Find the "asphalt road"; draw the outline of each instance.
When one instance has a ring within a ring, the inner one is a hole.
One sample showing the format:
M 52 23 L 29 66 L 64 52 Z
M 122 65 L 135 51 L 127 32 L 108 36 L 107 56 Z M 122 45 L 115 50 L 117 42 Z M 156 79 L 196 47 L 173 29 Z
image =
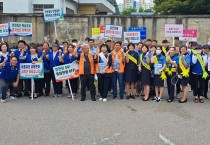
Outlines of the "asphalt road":
M 78 98 L 74 101 L 64 96 L 61 98 L 45 97 L 41 97 L 35 100 L 31 100 L 25 97 L 15 100 L 8 99 L 8 102 L 4 104 L 0 104 L 0 145 L 166 145 L 210 145 L 210 101 L 206 99 L 204 104 L 199 103 L 195 104 L 192 97 L 189 97 L 187 104 L 180 104 L 176 101 L 169 104 L 165 101 L 159 102 L 144 102 L 137 98 L 134 100 L 122 100 L 118 99 L 114 100 L 108 100 L 108 102 L 92 102 L 89 97 L 86 102 L 80 102 Z

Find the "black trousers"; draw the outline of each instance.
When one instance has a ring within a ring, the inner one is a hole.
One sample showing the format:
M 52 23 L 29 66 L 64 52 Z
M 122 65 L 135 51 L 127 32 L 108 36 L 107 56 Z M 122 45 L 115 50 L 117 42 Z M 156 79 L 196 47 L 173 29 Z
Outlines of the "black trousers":
M 193 74 L 193 95 L 195 96 L 199 96 L 197 97 L 202 96 L 204 96 L 204 82 L 205 84 L 203 77 L 202 79 L 202 75 Z
M 55 77 L 53 70 L 51 70 L 52 81 L 53 81 L 54 94 L 62 94 L 62 82 L 56 82 Z
M 80 79 L 77 78 L 73 78 L 75 79 L 70 79 L 69 82 L 70 80 L 71 90 L 72 88 L 72 93 L 77 93 L 78 89 L 78 80 Z M 70 93 L 69 85 L 68 84 L 68 80 L 67 82 L 66 81 L 67 85 L 69 93 Z
M 50 94 L 51 82 L 52 77 L 50 72 L 45 72 L 44 74 L 44 78 L 43 82 L 44 80 L 45 94 L 48 95 Z
M 13 85 L 14 81 L 6 81 L 1 79 L 0 81 L 2 93 L 2 98 L 0 99 L 5 100 L 6 98 L 8 89 L 10 88 L 10 96 L 14 96 L 14 95 L 17 91 L 18 87 L 14 87 Z
M 175 87 L 176 86 L 171 83 L 171 79 L 177 74 L 173 72 L 171 76 L 167 76 L 167 82 L 168 92 L 169 98 L 170 100 L 174 100 Z
M 103 93 L 102 98 L 107 98 L 108 92 L 110 88 L 110 87 L 112 84 L 112 76 L 106 77 L 106 75 L 105 73 L 103 84 L 104 82 L 103 87 Z
M 98 78 L 98 92 L 99 92 L 101 96 L 103 96 L 104 90 L 104 86 L 105 74 L 97 74 Z
M 178 95 L 181 91 L 181 88 L 180 79 L 179 79 L 176 85 L 176 92 Z
M 207 97 L 208 90 L 209 86 L 209 82 L 210 76 L 208 76 L 204 81 L 204 96 Z M 210 75 L 210 74 L 209 73 L 209 75 Z
M 29 92 L 31 89 L 31 83 L 29 82 L 32 82 L 28 79 L 20 79 L 19 82 L 17 92 L 19 94 L 23 93 L 21 92 L 24 91 L 24 93 L 29 93 Z
M 90 91 L 91 98 L 95 98 L 96 92 L 94 82 L 94 75 L 90 74 L 86 74 L 88 75 L 80 75 L 81 85 L 81 96 L 82 98 L 86 98 L 86 87 L 89 87 Z

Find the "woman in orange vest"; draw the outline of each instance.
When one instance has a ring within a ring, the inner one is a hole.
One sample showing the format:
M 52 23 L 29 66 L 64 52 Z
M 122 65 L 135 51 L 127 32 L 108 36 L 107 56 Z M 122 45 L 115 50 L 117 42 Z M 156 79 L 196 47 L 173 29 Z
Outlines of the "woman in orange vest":
M 85 44 L 82 48 L 82 52 L 81 54 L 77 54 L 77 49 L 75 49 L 74 54 L 77 59 L 79 62 L 79 72 L 81 83 L 81 101 L 85 101 L 86 97 L 86 93 L 85 91 L 87 86 L 89 86 L 91 97 L 92 101 L 96 101 L 95 94 L 96 96 L 96 93 L 94 83 L 94 79 L 95 67 L 94 63 L 97 63 L 97 54 L 92 55 L 89 51 L 90 48 L 89 45 Z

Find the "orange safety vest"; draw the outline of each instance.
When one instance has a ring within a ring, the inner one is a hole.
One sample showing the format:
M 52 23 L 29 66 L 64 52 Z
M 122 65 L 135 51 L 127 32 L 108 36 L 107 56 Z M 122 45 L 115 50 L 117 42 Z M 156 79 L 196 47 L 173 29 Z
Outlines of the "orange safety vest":
M 117 52 L 115 50 L 113 51 L 112 52 L 112 60 L 114 63 L 114 58 L 115 60 L 117 53 L 118 55 L 118 59 L 120 62 L 120 67 L 118 71 L 120 73 L 124 73 L 124 62 L 123 61 L 124 59 L 122 55 L 123 52 L 120 50 Z
M 84 64 L 86 60 L 85 59 L 84 53 L 81 53 L 79 63 L 79 75 L 84 75 Z M 90 68 L 90 73 L 93 74 L 94 74 L 94 62 L 93 55 L 90 53 L 88 53 L 88 57 L 90 64 L 91 70 Z

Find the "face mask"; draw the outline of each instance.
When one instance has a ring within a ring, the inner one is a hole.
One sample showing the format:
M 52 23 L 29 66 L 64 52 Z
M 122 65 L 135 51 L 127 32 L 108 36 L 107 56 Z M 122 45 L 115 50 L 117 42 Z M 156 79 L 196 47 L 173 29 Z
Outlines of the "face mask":
M 196 50 L 196 53 L 200 54 L 202 51 L 203 50 Z
M 187 51 L 189 55 L 191 53 L 191 49 L 189 49 Z
M 156 55 L 160 55 L 161 54 L 161 50 L 156 50 Z
M 206 44 L 210 45 L 210 41 Z

